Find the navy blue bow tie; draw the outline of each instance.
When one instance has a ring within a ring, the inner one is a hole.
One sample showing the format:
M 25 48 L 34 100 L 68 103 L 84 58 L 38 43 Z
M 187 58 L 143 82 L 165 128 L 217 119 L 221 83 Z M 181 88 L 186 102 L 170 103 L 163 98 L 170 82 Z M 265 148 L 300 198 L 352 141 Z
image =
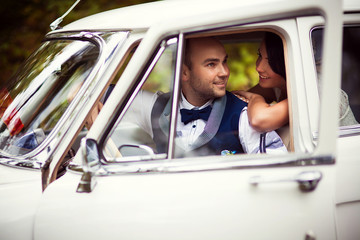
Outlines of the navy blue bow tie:
M 211 112 L 212 107 L 210 106 L 208 106 L 200 110 L 192 109 L 191 110 L 185 109 L 180 109 L 181 119 L 181 120 L 185 125 L 192 121 L 199 119 L 203 119 L 203 120 L 207 121 Z

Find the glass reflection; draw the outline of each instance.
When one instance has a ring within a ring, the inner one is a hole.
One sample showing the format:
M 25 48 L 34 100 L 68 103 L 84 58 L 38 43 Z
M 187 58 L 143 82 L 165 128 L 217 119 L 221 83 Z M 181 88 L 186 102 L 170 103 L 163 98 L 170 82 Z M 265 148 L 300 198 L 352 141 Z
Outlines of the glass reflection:
M 58 40 L 43 43 L 39 50 L 30 57 L 16 75 L 9 81 L 9 85 L 4 88 L 0 91 L 0 149 L 8 154 L 17 155 L 29 152 L 41 143 L 54 127 L 66 110 L 76 93 L 95 65 L 99 55 L 99 51 L 97 47 L 91 43 L 83 41 Z

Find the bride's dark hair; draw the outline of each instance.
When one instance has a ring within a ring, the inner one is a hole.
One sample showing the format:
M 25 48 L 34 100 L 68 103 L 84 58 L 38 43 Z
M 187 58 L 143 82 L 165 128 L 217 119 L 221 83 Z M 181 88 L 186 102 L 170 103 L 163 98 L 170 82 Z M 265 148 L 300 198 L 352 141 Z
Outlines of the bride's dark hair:
M 266 31 L 264 40 L 268 57 L 269 64 L 273 71 L 278 74 L 281 75 L 286 81 L 286 75 L 284 57 L 284 50 L 282 40 L 277 34 L 271 32 L 267 32 Z

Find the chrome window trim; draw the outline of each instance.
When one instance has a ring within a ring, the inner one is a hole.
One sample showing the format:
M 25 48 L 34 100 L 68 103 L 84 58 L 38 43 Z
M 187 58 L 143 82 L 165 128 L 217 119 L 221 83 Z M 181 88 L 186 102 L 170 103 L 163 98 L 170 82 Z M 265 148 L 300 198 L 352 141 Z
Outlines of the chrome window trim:
M 153 69 L 167 47 L 173 44 L 178 43 L 178 36 L 174 37 L 171 37 L 167 39 L 162 41 L 155 55 L 152 59 L 150 64 L 147 67 L 141 79 L 138 83 L 123 109 L 119 110 L 121 111 L 117 119 L 113 125 L 111 131 L 107 135 L 105 142 L 107 142 L 108 137 L 112 135 L 115 129 L 113 126 L 117 126 L 120 122 L 129 108 L 133 102 L 137 94 L 141 89 L 143 85 L 151 73 Z M 102 157 L 100 162 L 105 165 L 109 164 L 133 161 L 136 160 L 150 160 L 163 159 L 168 158 L 169 154 L 163 154 L 165 153 L 150 155 L 152 156 L 139 156 L 123 157 L 121 161 L 117 161 L 113 159 L 106 159 L 103 153 L 103 144 L 100 144 L 101 149 Z
M 212 156 L 179 159 L 170 161 L 164 160 L 138 161 L 122 163 L 104 165 L 94 174 L 98 176 L 108 176 L 130 174 L 159 173 L 178 173 L 191 172 L 212 171 L 223 170 L 246 169 L 257 169 L 273 167 L 286 167 L 309 166 L 332 165 L 336 162 L 334 156 L 314 156 L 307 154 L 292 154 L 290 155 L 283 155 L 271 156 L 269 160 L 269 155 L 259 155 L 257 159 L 253 159 L 254 155 Z M 68 168 L 72 173 L 81 174 L 83 173 L 81 166 L 71 163 Z
M 360 134 L 360 124 L 356 124 L 358 125 L 342 126 L 340 126 L 339 129 L 339 137 L 344 137 L 356 135 Z
M 84 85 L 82 86 L 70 105 L 54 128 L 47 137 L 40 145 L 38 148 L 40 152 L 42 150 L 41 146 L 45 146 L 55 137 L 57 130 L 61 129 L 64 125 L 67 120 L 84 97 L 86 92 L 89 88 L 93 81 L 88 81 L 88 79 L 94 79 L 99 72 L 101 68 L 104 64 L 106 59 L 105 53 L 106 45 L 105 41 L 98 34 L 100 33 L 82 32 L 77 34 L 67 35 L 63 36 L 63 34 L 57 34 L 51 35 L 46 37 L 46 40 L 74 40 L 87 41 L 91 42 L 99 48 L 99 54 L 97 62 L 93 69 L 90 73 L 86 80 L 84 81 Z M 84 101 L 85 104 L 88 100 L 88 97 Z M 95 83 L 95 86 L 99 83 Z
M 177 46 L 176 60 L 174 76 L 175 78 L 173 84 L 173 97 L 172 108 L 170 125 L 168 143 L 169 141 L 168 150 L 168 160 L 172 159 L 174 157 L 175 151 L 176 124 L 177 122 L 179 102 L 180 90 L 181 92 L 180 83 L 180 79 L 182 66 L 182 62 L 184 46 L 184 34 L 180 33 L 178 37 Z
M 94 79 L 98 74 L 108 58 L 105 53 L 107 49 L 105 40 L 100 35 L 108 33 L 120 33 L 118 32 L 67 32 L 65 33 L 55 33 L 47 35 L 43 41 L 62 40 L 74 40 L 87 41 L 92 43 L 99 48 L 99 53 L 96 64 L 84 82 L 84 86 L 80 90 L 73 100 L 72 104 L 67 108 L 64 114 L 54 128 L 42 143 L 38 147 L 26 154 L 17 156 L 9 155 L 1 156 L 0 160 L 0 164 L 11 167 L 15 167 L 15 168 L 40 170 L 44 165 L 46 160 L 42 154 L 42 159 L 35 158 L 46 148 L 49 148 L 45 151 L 50 152 L 54 150 L 50 148 L 50 144 L 57 135 L 59 130 L 64 127 L 67 120 L 73 113 L 77 106 L 84 97 L 85 93 L 89 90 L 90 85 L 94 82 L 87 79 Z M 60 135 L 64 136 L 67 133 L 68 129 Z M 89 99 L 87 98 L 82 102 L 86 103 Z M 98 82 L 97 82 L 93 88 L 97 88 Z M 129 32 L 125 32 L 127 36 Z M 57 141 L 60 142 L 61 138 Z
M 5 165 L 5 166 L 17 168 L 22 169 L 37 170 L 41 170 L 41 169 L 45 163 L 45 161 L 36 160 L 36 161 L 33 160 L 23 159 L 12 157 L 11 158 L 1 157 L 0 160 L 0 165 Z
M 126 33 L 126 38 L 129 32 L 89 32 L 71 33 L 57 33 L 46 36 L 45 40 L 73 40 L 88 41 L 99 47 L 99 55 L 96 64 L 93 69 L 85 80 L 83 85 L 64 114 L 61 119 L 44 142 L 52 137 L 51 135 L 56 131 L 53 130 L 59 130 L 56 128 L 61 128 L 66 121 L 69 116 L 77 107 L 78 103 L 82 102 L 85 104 L 89 99 L 88 97 L 92 96 L 92 93 L 86 94 L 90 87 L 90 86 L 94 84 L 94 81 L 89 81 L 89 79 L 96 79 L 97 75 L 99 75 L 101 68 L 106 62 L 110 57 L 106 56 L 107 48 L 107 44 L 101 35 L 108 33 L 118 34 L 119 33 Z M 96 89 L 99 82 L 98 80 L 92 88 L 92 89 Z M 113 52 L 108 54 L 113 55 Z M 113 47 L 114 49 L 117 47 Z M 82 101 L 82 99 L 86 99 Z
M 358 125 L 341 126 L 339 126 L 338 133 L 338 137 L 346 137 L 350 136 L 359 135 L 360 133 L 360 124 L 356 124 Z M 318 140 L 318 132 L 313 132 L 313 140 L 316 141 Z

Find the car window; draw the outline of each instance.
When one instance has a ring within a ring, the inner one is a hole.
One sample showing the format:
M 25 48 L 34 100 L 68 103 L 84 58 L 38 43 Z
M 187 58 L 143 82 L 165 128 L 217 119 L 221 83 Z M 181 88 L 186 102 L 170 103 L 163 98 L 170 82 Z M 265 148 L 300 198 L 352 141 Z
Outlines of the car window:
M 360 39 L 360 26 L 345 26 L 343 30 L 342 65 L 341 93 L 340 102 L 340 107 L 339 126 L 349 126 L 358 124 L 360 120 L 360 95 L 358 94 L 360 91 L 360 50 L 358 46 Z M 317 28 L 312 31 L 311 35 L 313 44 L 315 62 L 319 81 L 321 81 L 321 68 L 322 48 L 323 28 Z
M 29 58 L 22 68 L 9 83 L 9 85 L 1 90 L 0 95 L 0 105 L 1 129 L 0 148 L 6 152 L 14 155 L 27 153 L 40 144 L 55 126 L 73 99 L 76 93 L 95 65 L 99 56 L 99 50 L 97 46 L 92 43 L 85 41 L 62 40 L 46 41 L 36 53 Z
M 151 126 L 153 115 L 155 114 L 152 110 L 155 103 L 158 98 L 165 99 L 172 99 L 172 88 L 174 77 L 177 44 L 176 39 L 171 39 L 163 43 L 144 75 L 139 84 L 139 89 L 135 91 L 124 114 L 120 116 L 119 120 L 115 125 L 104 149 L 104 154 L 109 159 L 114 159 L 127 161 L 140 156 L 143 158 L 161 158 L 166 157 L 167 151 L 167 143 L 157 147 L 152 139 L 154 130 Z M 156 128 L 159 131 L 163 131 L 169 133 L 169 125 L 163 125 Z M 167 107 L 169 116 L 171 112 L 171 105 Z
M 244 141 L 251 149 L 242 149 L 238 134 L 234 132 L 238 127 L 240 121 L 232 117 L 227 118 L 220 114 L 215 114 L 220 120 L 212 119 L 220 124 L 216 126 L 216 133 L 208 127 L 200 134 L 198 139 L 192 141 L 185 137 L 183 132 L 179 129 L 181 116 L 177 116 L 174 133 L 174 138 L 171 137 L 170 126 L 176 120 L 171 117 L 173 91 L 172 87 L 174 76 L 176 56 L 176 45 L 172 44 L 154 55 L 161 55 L 157 61 L 150 63 L 150 68 L 145 70 L 144 79 L 129 99 L 128 105 L 120 115 L 103 149 L 104 156 L 109 161 L 126 161 L 164 158 L 168 153 L 169 143 L 173 145 L 173 153 L 175 157 L 223 155 L 242 153 L 256 153 L 261 152 L 260 136 L 252 141 L 250 137 Z M 259 82 L 259 77 L 255 67 L 258 56 L 258 50 L 266 32 L 262 30 L 235 34 L 224 35 L 215 37 L 224 45 L 229 57 L 228 64 L 231 69 L 231 73 L 227 87 L 228 92 L 235 90 L 248 90 L 253 87 Z M 277 147 L 282 146 L 284 150 L 290 150 L 290 130 L 288 125 L 277 132 L 271 131 L 266 141 L 271 145 L 270 141 L 279 142 Z M 254 133 L 244 127 L 242 136 L 258 136 L 261 132 Z M 223 125 L 232 127 L 226 130 L 226 136 L 222 132 L 221 119 L 231 119 Z M 220 105 L 217 100 L 213 104 L 214 109 L 219 107 L 223 110 L 227 108 L 227 104 Z M 181 102 L 186 101 L 180 93 L 178 105 L 181 109 Z M 227 96 L 230 100 L 239 101 L 235 95 Z M 191 129 L 195 129 L 193 124 L 189 125 Z M 272 95 L 276 94 L 271 90 Z

